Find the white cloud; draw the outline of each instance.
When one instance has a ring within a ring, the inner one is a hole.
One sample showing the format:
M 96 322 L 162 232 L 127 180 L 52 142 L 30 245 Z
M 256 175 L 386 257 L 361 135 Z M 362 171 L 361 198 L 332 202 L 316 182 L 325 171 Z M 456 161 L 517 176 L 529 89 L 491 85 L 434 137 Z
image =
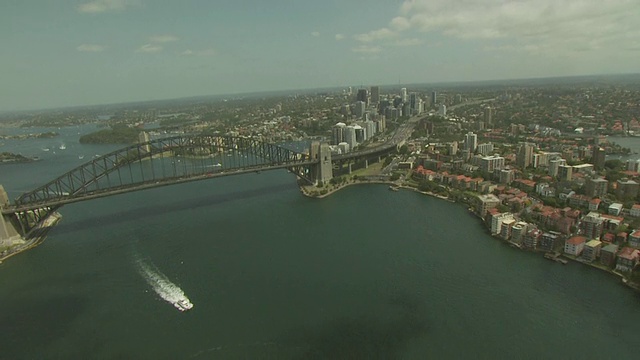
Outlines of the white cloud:
M 211 49 L 197 50 L 193 50 L 189 49 L 182 52 L 181 55 L 188 56 L 213 56 L 216 54 L 215 50 Z
M 136 50 L 137 53 L 154 53 L 159 52 L 163 50 L 163 47 L 159 45 L 153 44 L 145 44 Z
M 415 46 L 423 44 L 425 42 L 421 39 L 417 38 L 404 38 L 398 40 L 393 43 L 393 45 L 397 46 L 406 47 L 411 46 Z
M 173 35 L 156 35 L 158 36 L 154 36 L 150 37 L 149 41 L 153 43 L 164 43 L 177 41 L 180 39 L 179 38 Z
M 551 56 L 554 52 L 575 53 L 588 51 L 621 50 L 628 44 L 631 33 L 638 37 L 637 20 L 640 16 L 640 7 L 637 0 L 609 0 L 605 1 L 583 0 L 523 0 L 515 1 L 493 0 L 468 0 L 462 1 L 440 0 L 405 0 L 399 10 L 400 15 L 391 19 L 388 26 L 355 36 L 356 40 L 367 42 L 381 41 L 392 38 L 402 32 L 414 32 L 437 33 L 453 38 L 479 40 L 490 43 L 499 39 L 501 43 L 511 43 L 505 50 L 517 49 L 532 53 L 545 53 Z
M 77 51 L 82 52 L 101 52 L 105 50 L 106 50 L 106 46 L 94 44 L 80 44 L 76 49 Z
M 311 35 L 315 37 L 319 37 L 320 36 L 320 32 L 316 31 L 312 32 Z
M 346 37 L 342 34 L 336 34 L 335 37 L 336 40 L 339 41 L 344 39 Z
M 133 0 L 95 0 L 90 2 L 89 2 L 78 5 L 77 10 L 82 13 L 100 13 L 112 11 L 118 11 L 123 10 L 127 7 L 132 5 L 136 2 Z
M 382 48 L 379 46 L 363 45 L 362 45 L 352 48 L 352 51 L 356 53 L 367 54 L 376 54 L 382 51 Z

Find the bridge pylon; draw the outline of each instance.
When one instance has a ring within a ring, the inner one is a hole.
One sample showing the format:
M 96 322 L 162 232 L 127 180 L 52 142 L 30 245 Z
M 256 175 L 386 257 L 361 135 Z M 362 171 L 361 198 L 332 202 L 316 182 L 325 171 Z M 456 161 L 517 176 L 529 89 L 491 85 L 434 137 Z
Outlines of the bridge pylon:
M 0 221 L 0 245 L 7 243 L 11 243 L 12 241 L 21 239 L 21 235 L 17 230 L 11 220 L 11 216 L 2 214 Z M 0 209 L 9 206 L 9 200 L 7 194 L 2 185 L 0 185 Z
M 319 160 L 319 162 L 311 167 L 311 174 L 310 179 L 314 181 L 315 185 L 328 183 L 333 177 L 333 168 L 331 156 L 331 150 L 329 144 L 325 143 L 321 143 L 318 141 L 312 141 L 309 152 L 311 159 L 315 160 Z

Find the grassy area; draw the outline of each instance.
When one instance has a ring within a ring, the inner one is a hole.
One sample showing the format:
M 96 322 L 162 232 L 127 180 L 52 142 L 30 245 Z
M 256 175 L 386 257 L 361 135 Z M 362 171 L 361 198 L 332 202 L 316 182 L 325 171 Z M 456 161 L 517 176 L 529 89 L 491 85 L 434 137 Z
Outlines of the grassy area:
M 380 174 L 380 173 L 383 168 L 383 163 L 381 162 L 377 162 L 379 163 L 375 163 L 369 164 L 369 168 L 362 168 L 357 170 L 351 171 L 353 172 L 349 175 L 351 176 L 355 175 L 360 176 L 367 176 L 376 175 Z

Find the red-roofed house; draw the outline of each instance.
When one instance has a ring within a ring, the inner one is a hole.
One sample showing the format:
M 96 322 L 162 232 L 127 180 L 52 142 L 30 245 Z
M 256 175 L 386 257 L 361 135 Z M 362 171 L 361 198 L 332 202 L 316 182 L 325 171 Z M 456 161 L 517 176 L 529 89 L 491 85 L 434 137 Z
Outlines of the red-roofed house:
M 574 236 L 565 241 L 564 252 L 567 254 L 575 256 L 579 256 L 582 252 L 584 248 L 586 242 L 586 238 L 582 236 Z
M 635 217 L 640 217 L 640 204 L 634 204 L 630 210 L 630 216 Z
M 632 271 L 637 264 L 640 259 L 640 250 L 628 247 L 624 247 L 617 256 L 616 270 L 625 271 Z
M 635 248 L 640 248 L 640 230 L 637 230 L 635 231 L 629 235 L 628 239 L 629 245 L 630 245 Z

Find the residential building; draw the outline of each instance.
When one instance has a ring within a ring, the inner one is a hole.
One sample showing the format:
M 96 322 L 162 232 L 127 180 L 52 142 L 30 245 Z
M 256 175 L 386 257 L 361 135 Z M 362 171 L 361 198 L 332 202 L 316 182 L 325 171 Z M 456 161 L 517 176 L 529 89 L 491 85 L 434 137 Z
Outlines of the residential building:
M 635 217 L 640 217 L 640 204 L 634 204 L 630 210 L 629 213 L 630 216 Z
M 588 207 L 589 211 L 597 211 L 602 200 L 598 198 L 590 199 Z
M 586 195 L 592 198 L 595 197 L 601 197 L 607 194 L 608 186 L 608 180 L 601 178 L 597 178 L 593 179 L 591 178 L 586 181 L 585 187 L 585 191 Z
M 616 193 L 617 199 L 622 199 L 635 198 L 638 194 L 639 184 L 635 181 L 627 179 L 622 179 L 617 181 Z
M 549 232 L 545 232 L 541 235 L 540 240 L 538 245 L 538 249 L 546 251 L 554 251 L 556 245 L 560 238 L 559 238 L 561 234 L 557 232 L 551 231 Z
M 524 248 L 533 250 L 536 249 L 540 238 L 543 232 L 536 228 L 536 229 L 529 230 L 525 236 L 523 244 Z
M 512 234 L 512 228 L 516 221 L 515 219 L 511 218 L 512 219 L 507 219 L 502 221 L 502 223 L 500 231 L 500 237 L 505 240 L 509 240 L 511 238 Z
M 498 213 L 494 215 L 493 215 L 491 219 L 491 233 L 492 235 L 496 235 L 501 233 L 502 224 L 506 221 L 515 219 L 512 213 Z
M 616 255 L 618 251 L 618 245 L 610 244 L 608 244 L 601 249 L 600 254 L 600 263 L 610 268 L 614 266 L 616 262 Z
M 503 169 L 505 164 L 505 158 L 498 155 L 492 155 L 494 156 L 489 156 L 481 158 L 480 169 L 483 173 L 488 174 L 492 174 L 495 169 Z
M 559 165 L 557 171 L 557 178 L 561 181 L 571 181 L 573 177 L 572 175 L 573 169 L 573 167 L 568 165 Z
M 619 203 L 613 203 L 608 207 L 607 212 L 608 214 L 617 216 L 618 215 L 621 213 L 623 206 L 623 204 Z
M 628 236 L 628 241 L 629 245 L 635 248 L 640 248 L 640 230 L 636 230 Z
M 477 136 L 477 135 L 472 132 L 468 132 L 465 136 L 463 149 L 465 149 L 470 151 L 470 153 L 474 153 L 476 151 L 478 143 Z
M 484 123 L 488 126 L 492 125 L 492 108 L 489 106 L 484 109 Z
M 584 245 L 584 248 L 582 254 L 582 259 L 591 262 L 595 261 L 600 255 L 600 253 L 602 246 L 602 242 L 594 239 L 595 240 L 591 240 Z
M 484 217 L 489 209 L 492 209 L 496 207 L 500 204 L 500 199 L 495 196 L 496 195 L 490 194 L 486 194 L 488 195 L 479 195 L 478 197 L 480 204 L 480 214 L 484 219 Z
M 550 176 L 557 177 L 558 175 L 560 165 L 561 166 L 566 165 L 566 160 L 561 158 L 549 161 L 549 172 L 548 172 Z
M 525 222 L 520 221 L 514 224 L 511 229 L 511 239 L 510 241 L 514 243 L 519 245 L 523 242 L 528 228 L 528 224 Z
M 624 247 L 618 254 L 616 259 L 616 270 L 623 271 L 632 271 L 637 264 L 640 259 L 640 250 L 629 247 Z
M 589 212 L 582 220 L 581 225 L 582 233 L 586 236 L 591 239 L 599 239 L 602 233 L 604 225 L 604 220 L 599 213 L 595 212 Z
M 587 239 L 583 236 L 573 236 L 565 241 L 564 253 L 575 256 L 579 256 L 582 252 L 584 248 Z
M 530 167 L 533 163 L 533 153 L 535 148 L 535 144 L 523 142 L 519 144 L 518 152 L 516 158 L 516 164 L 522 168 Z
M 345 141 L 345 130 L 346 124 L 341 122 L 339 122 L 332 127 L 332 139 L 331 144 L 335 145 L 340 144 L 340 143 Z
M 494 147 L 493 143 L 485 143 L 477 145 L 477 149 L 476 149 L 478 154 L 484 155 L 486 156 L 490 154 L 494 151 Z
M 593 151 L 593 162 L 596 170 L 600 170 L 604 169 L 605 162 L 606 158 L 606 153 L 604 149 L 600 147 L 596 146 Z

